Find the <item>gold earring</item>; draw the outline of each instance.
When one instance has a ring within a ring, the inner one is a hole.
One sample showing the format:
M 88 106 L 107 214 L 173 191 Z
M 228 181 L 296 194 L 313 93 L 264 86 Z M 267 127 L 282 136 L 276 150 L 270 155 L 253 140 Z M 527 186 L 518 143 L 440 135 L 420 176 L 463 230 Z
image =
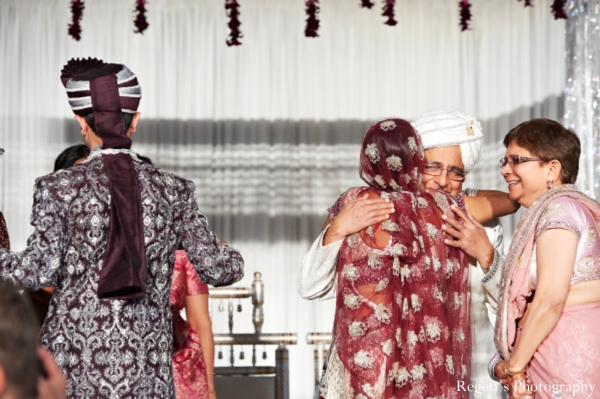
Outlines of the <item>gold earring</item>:
M 547 187 L 548 189 L 552 189 L 553 185 L 552 186 L 553 182 L 553 179 L 548 179 L 547 182 Z

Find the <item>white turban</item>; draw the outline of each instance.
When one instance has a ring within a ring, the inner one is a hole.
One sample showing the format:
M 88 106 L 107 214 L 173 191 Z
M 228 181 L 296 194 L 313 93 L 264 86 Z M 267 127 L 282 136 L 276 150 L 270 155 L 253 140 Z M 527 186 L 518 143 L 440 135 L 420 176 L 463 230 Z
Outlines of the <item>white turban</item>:
M 412 123 L 412 125 L 421 138 L 424 149 L 457 145 L 460 146 L 463 164 L 466 172 L 470 173 L 481 154 L 483 143 L 483 136 L 481 124 L 473 117 L 469 115 L 458 111 L 442 112 L 437 111 L 423 114 L 416 118 Z

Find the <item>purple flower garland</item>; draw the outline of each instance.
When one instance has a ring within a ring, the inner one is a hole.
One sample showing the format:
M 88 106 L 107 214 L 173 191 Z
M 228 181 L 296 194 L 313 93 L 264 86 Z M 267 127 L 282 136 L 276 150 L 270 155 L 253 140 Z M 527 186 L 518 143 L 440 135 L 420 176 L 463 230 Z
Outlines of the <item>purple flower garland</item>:
M 137 14 L 134 23 L 136 30 L 134 30 L 134 33 L 138 33 L 143 34 L 144 31 L 149 27 L 149 23 L 148 23 L 145 15 L 147 11 L 145 5 L 147 0 L 136 0 L 136 7 L 135 9 Z
M 385 23 L 386 25 L 393 26 L 397 24 L 397 22 L 394 18 L 395 14 L 394 12 L 395 0 L 384 0 L 384 4 L 382 16 L 384 16 L 388 18 L 388 19 Z
M 80 22 L 82 18 L 83 14 L 84 6 L 83 0 L 72 0 L 71 3 L 72 22 L 69 25 L 68 34 L 78 41 L 81 39 L 81 31 Z
M 226 42 L 227 46 L 235 46 L 243 44 L 238 40 L 243 37 L 239 28 L 241 24 L 238 18 L 239 14 L 240 14 L 238 8 L 240 7 L 237 0 L 225 0 L 225 7 L 227 15 L 230 19 L 228 23 L 228 26 L 230 30 L 230 35 Z
M 308 37 L 318 37 L 318 31 L 320 22 L 317 18 L 317 13 L 319 12 L 318 1 L 320 0 L 306 0 L 306 12 L 308 17 L 306 21 L 305 36 Z
M 460 10 L 459 8 L 460 21 L 461 31 L 464 31 L 469 29 L 469 22 L 471 19 L 472 14 L 471 13 L 470 9 L 471 5 L 468 0 L 460 0 L 459 3 Z

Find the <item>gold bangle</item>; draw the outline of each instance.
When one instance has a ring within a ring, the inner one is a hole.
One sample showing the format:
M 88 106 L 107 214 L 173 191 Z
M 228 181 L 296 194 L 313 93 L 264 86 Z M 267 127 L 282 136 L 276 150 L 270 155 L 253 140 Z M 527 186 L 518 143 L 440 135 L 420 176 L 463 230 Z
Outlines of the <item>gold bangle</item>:
M 216 374 L 214 373 L 208 373 L 207 371 L 207 375 L 211 375 L 213 376 Z
M 506 371 L 507 375 L 512 376 L 518 375 L 523 373 L 526 371 L 526 367 L 519 371 L 514 371 L 507 363 L 505 367 L 505 373 Z
M 215 394 L 217 393 L 213 390 L 210 390 L 206 393 L 210 394 L 211 393 Z

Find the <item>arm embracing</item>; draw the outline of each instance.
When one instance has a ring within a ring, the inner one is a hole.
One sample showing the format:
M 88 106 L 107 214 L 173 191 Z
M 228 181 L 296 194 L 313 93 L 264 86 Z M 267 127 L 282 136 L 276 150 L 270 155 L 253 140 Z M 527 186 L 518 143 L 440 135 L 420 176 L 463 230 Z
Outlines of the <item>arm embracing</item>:
M 183 247 L 196 270 L 201 281 L 213 286 L 224 286 L 233 284 L 243 278 L 244 262 L 239 252 L 233 248 L 222 244 L 214 233 L 208 229 L 207 219 L 204 215 L 200 214 L 197 206 L 193 184 L 190 183 L 189 196 L 187 200 L 184 218 L 182 240 Z
M 476 197 L 465 196 L 464 198 L 467 210 L 471 213 L 478 222 L 482 223 L 497 217 L 505 216 L 516 212 L 520 206 L 517 202 L 510 200 L 507 193 L 496 191 L 489 191 L 478 191 Z
M 16 253 L 5 249 L 0 249 L 0 278 L 10 282 L 15 285 L 30 289 L 36 289 L 55 284 L 56 274 L 63 262 L 64 241 L 66 237 L 65 230 L 65 217 L 61 206 L 62 202 L 56 197 L 56 193 L 52 186 L 43 177 L 36 181 L 34 192 L 34 201 L 30 222 L 35 229 L 32 235 L 28 238 L 27 247 L 24 251 Z

